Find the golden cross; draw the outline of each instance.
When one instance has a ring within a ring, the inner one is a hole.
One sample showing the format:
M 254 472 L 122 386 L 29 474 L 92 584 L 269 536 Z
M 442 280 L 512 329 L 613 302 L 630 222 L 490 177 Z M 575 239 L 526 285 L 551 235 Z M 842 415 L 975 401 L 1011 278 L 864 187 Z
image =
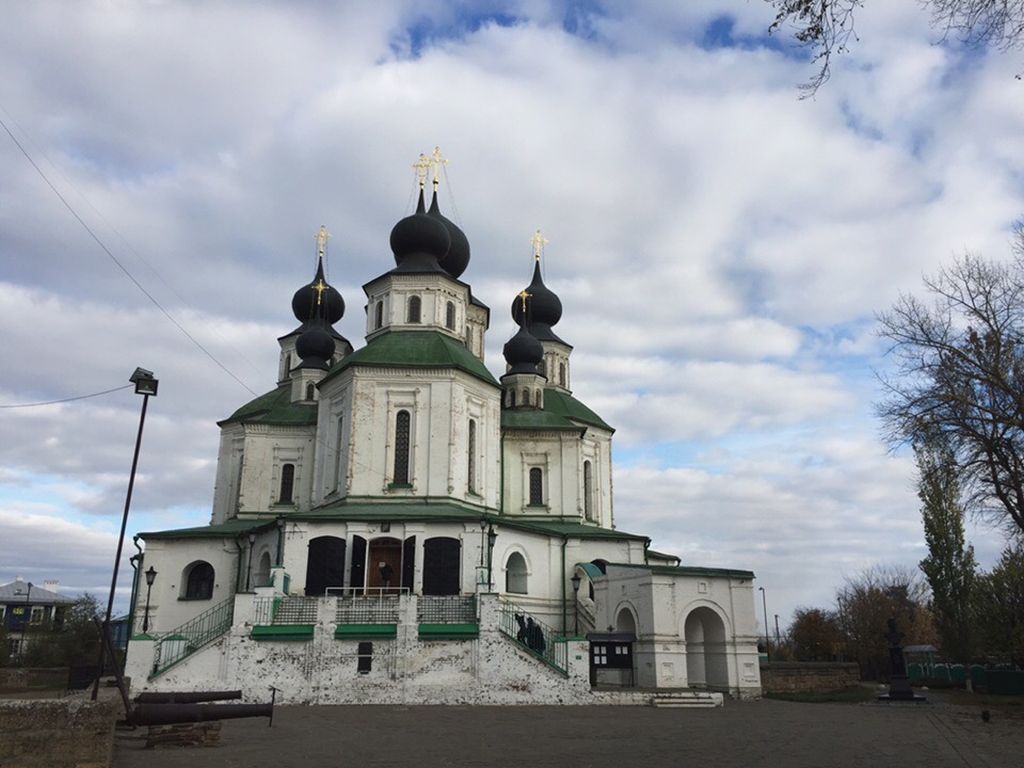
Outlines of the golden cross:
M 416 163 L 411 167 L 415 170 L 419 185 L 421 189 L 425 186 L 426 179 L 432 165 L 431 160 L 423 153 L 421 153 Z
M 319 257 L 323 258 L 325 254 L 327 241 L 331 235 L 330 234 L 324 225 L 321 225 L 317 234 L 315 237 L 317 244 Z
M 330 287 L 321 278 L 317 283 L 312 286 L 314 291 L 316 291 L 317 295 L 317 305 L 319 306 L 321 303 L 323 293 Z
M 530 242 L 532 246 L 535 259 L 539 261 L 543 252 L 544 246 L 550 242 L 550 241 L 544 238 L 540 229 L 537 229 Z
M 524 290 L 516 296 L 521 300 L 522 309 L 525 316 L 527 305 L 527 299 L 533 296 L 524 289 Z
M 429 159 L 429 162 L 433 172 L 433 183 L 435 188 L 438 186 L 440 173 L 442 166 L 447 165 L 448 159 L 443 157 L 441 153 L 440 149 L 437 145 Z

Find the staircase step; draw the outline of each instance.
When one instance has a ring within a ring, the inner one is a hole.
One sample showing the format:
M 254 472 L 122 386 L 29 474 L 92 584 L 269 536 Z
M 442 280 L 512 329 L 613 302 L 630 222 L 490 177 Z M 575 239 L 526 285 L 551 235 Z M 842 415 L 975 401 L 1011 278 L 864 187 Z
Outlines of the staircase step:
M 723 694 L 715 693 L 707 693 L 687 692 L 683 693 L 662 694 L 653 696 L 651 700 L 651 706 L 662 708 L 713 708 L 723 706 Z

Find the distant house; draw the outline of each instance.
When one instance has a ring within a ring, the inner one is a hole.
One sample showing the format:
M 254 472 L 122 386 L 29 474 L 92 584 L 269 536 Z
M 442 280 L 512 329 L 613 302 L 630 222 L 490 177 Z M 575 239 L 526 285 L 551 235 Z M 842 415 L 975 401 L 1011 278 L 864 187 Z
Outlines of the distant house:
M 20 576 L 14 581 L 0 586 L 0 621 L 5 631 L 11 656 L 20 656 L 34 633 L 59 629 L 62 623 L 64 609 L 75 600 L 60 594 L 56 591 L 59 585 L 58 581 L 45 581 L 43 587 L 24 581 Z

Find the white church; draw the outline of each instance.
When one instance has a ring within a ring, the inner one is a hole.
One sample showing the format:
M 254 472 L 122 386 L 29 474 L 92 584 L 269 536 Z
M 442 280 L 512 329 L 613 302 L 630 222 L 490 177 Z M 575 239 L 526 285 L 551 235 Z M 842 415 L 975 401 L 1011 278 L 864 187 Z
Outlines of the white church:
M 343 297 L 325 279 L 326 231 L 321 227 L 315 276 L 291 298 L 299 327 L 281 337 L 276 386 L 220 422 L 221 435 L 211 523 L 202 527 L 142 533 L 145 569 L 157 573 L 150 587 L 137 577 L 127 667 L 135 692 L 242 689 L 247 700 L 265 701 L 274 687 L 279 703 L 662 704 L 676 706 L 715 706 L 724 695 L 747 698 L 760 696 L 753 572 L 694 566 L 650 549 L 650 538 L 615 528 L 612 486 L 612 427 L 572 394 L 571 345 L 555 334 L 563 306 L 541 277 L 542 236 L 535 234 L 533 279 L 511 303 L 518 331 L 504 346 L 505 373 L 496 379 L 483 362 L 490 312 L 461 277 L 470 263 L 470 245 L 462 230 L 439 212 L 437 195 L 440 155 L 417 162 L 420 194 L 416 211 L 395 224 L 389 239 L 396 265 L 366 283 L 366 342 L 359 350 L 332 328 L 346 311 Z M 433 172 L 433 195 L 428 208 L 424 191 Z

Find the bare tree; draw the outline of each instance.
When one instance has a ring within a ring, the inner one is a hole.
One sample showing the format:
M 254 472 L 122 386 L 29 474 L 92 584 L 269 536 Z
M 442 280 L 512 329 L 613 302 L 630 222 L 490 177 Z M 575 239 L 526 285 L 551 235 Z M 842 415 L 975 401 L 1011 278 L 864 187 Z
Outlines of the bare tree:
M 831 77 L 832 56 L 847 53 L 851 37 L 856 40 L 854 12 L 864 6 L 864 0 L 765 0 L 776 10 L 776 16 L 769 28 L 769 34 L 792 28 L 795 40 L 812 51 L 814 61 L 819 67 L 817 73 L 801 86 L 801 98 L 812 96 Z M 968 45 L 997 48 L 1004 51 L 1024 46 L 1024 0 L 921 0 L 921 5 L 929 9 L 933 26 L 941 31 L 943 40 L 952 36 Z

